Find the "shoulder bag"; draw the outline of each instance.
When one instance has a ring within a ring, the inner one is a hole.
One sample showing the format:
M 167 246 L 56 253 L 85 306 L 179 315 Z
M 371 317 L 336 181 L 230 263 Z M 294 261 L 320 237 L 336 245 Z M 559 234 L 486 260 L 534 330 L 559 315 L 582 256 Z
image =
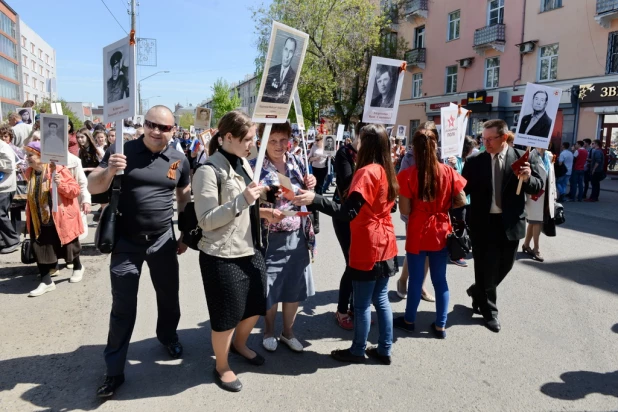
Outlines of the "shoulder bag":
M 457 260 L 465 258 L 471 252 L 471 241 L 468 233 L 469 229 L 465 221 L 458 219 L 452 220 L 449 212 L 449 219 L 451 220 L 452 232 L 447 237 L 447 246 L 450 258 L 453 260 Z M 454 178 L 453 176 L 451 188 L 451 207 L 449 211 L 453 210 L 454 186 Z
M 114 248 L 116 240 L 116 231 L 115 231 L 118 213 L 118 205 L 120 193 L 122 175 L 116 175 L 113 180 L 111 197 L 109 205 L 102 212 L 95 234 L 94 244 L 100 252 L 104 254 L 108 254 L 112 252 Z
M 199 226 L 198 218 L 196 214 L 194 202 L 189 202 L 185 207 L 183 215 L 184 221 L 180 224 L 181 228 L 180 229 L 182 233 L 182 242 L 190 248 L 194 250 L 198 250 L 198 244 L 202 237 L 202 230 Z M 199 166 L 208 166 L 212 167 L 216 175 L 218 195 L 220 204 L 220 197 L 222 181 L 221 174 L 218 168 L 211 163 L 208 162 L 204 165 Z
M 21 262 L 24 264 L 32 264 L 36 262 L 31 238 L 27 238 L 22 242 L 21 247 Z

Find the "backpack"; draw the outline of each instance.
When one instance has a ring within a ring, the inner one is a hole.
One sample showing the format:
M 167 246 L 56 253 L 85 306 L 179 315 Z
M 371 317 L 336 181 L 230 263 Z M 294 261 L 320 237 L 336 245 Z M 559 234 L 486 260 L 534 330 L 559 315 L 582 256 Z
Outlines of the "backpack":
M 183 237 L 182 242 L 190 248 L 194 250 L 198 250 L 198 244 L 202 237 L 202 229 L 199 227 L 198 220 L 195 210 L 195 206 L 194 202 L 190 202 L 185 206 L 184 215 L 184 221 L 181 229 Z M 208 166 L 212 167 L 215 173 L 217 182 L 217 189 L 219 204 L 221 200 L 221 191 L 222 179 L 220 170 L 216 166 L 209 162 L 201 166 Z M 199 168 L 199 166 L 195 169 Z

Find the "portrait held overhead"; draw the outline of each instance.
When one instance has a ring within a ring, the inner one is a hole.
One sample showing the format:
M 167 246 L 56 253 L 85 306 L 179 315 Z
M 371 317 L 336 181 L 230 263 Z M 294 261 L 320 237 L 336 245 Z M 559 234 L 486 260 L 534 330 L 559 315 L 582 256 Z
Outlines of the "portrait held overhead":
M 560 102 L 563 90 L 537 84 L 527 83 L 526 89 L 519 118 L 515 143 L 525 146 L 544 148 L 548 148 Z
M 104 104 L 104 118 L 106 122 L 119 121 L 124 119 L 133 118 L 136 114 L 135 110 L 136 100 L 136 85 L 135 46 L 130 46 L 128 36 L 108 46 L 103 49 Z
M 403 61 L 373 56 L 371 62 L 363 114 L 363 122 L 368 123 L 394 124 L 396 123 L 400 97 L 403 84 L 406 62 Z
M 40 118 L 41 130 L 41 157 L 44 162 L 52 162 L 64 165 L 68 165 L 68 158 L 69 136 L 68 117 L 61 115 L 42 114 Z
M 197 107 L 196 110 L 195 127 L 202 128 L 209 128 L 211 123 L 211 109 L 202 107 Z
M 32 108 L 22 108 L 24 109 L 19 109 L 18 113 L 20 116 L 23 123 L 31 125 L 33 122 L 33 112 Z
M 397 80 L 398 78 L 398 69 L 397 67 L 381 64 L 376 65 L 376 72 L 374 78 L 373 77 L 375 83 L 373 91 L 373 96 L 370 107 L 393 108 L 395 101 L 395 96 L 398 84 Z

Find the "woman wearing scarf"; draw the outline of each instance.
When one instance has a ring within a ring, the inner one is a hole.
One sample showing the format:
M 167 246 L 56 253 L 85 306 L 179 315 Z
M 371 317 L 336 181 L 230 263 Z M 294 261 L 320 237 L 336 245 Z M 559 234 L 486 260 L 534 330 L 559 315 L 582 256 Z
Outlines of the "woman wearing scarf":
M 80 187 L 66 167 L 53 164 L 46 164 L 41 162 L 41 148 L 39 142 L 31 142 L 25 148 L 28 168 L 24 174 L 28 183 L 28 195 L 26 207 L 26 225 L 31 238 L 34 254 L 41 278 L 41 284 L 28 295 L 32 297 L 40 296 L 56 289 L 55 285 L 51 278 L 50 271 L 55 268 L 60 258 L 73 264 L 73 272 L 69 281 L 72 283 L 81 282 L 84 270 L 79 257 L 81 247 L 78 238 L 84 231 L 78 203 L 78 198 L 80 194 Z M 53 211 L 52 194 L 54 184 L 57 188 L 58 198 L 57 211 Z
M 276 351 L 278 343 L 275 334 L 275 321 L 279 303 L 282 303 L 283 329 L 279 339 L 295 352 L 303 352 L 303 346 L 294 335 L 293 327 L 299 303 L 314 295 L 315 291 L 311 268 L 311 255 L 315 249 L 315 236 L 310 218 L 285 215 L 284 211 L 289 213 L 301 211 L 301 208 L 293 205 L 290 199 L 301 189 L 313 189 L 317 183 L 315 177 L 308 175 L 304 166 L 299 158 L 287 152 L 288 145 L 292 130 L 288 122 L 281 124 L 274 124 L 267 143 L 266 155 L 260 175 L 260 185 L 272 187 L 266 201 L 259 206 L 263 225 L 262 233 L 267 234 L 266 251 L 265 256 L 267 272 L 267 299 L 263 345 L 267 351 Z M 287 192 L 280 176 L 284 176 L 291 185 L 290 189 L 295 193 Z M 284 191 L 278 200 L 275 195 L 279 187 Z M 258 135 L 263 137 L 264 127 L 263 123 L 259 129 Z M 253 160 L 250 163 L 253 169 L 257 160 Z

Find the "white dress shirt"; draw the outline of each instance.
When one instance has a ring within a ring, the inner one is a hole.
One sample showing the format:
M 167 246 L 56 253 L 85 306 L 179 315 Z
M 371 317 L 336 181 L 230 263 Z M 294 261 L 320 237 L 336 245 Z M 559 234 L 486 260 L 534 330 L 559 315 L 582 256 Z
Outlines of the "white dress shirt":
M 285 76 L 286 76 L 290 66 L 288 64 L 288 66 L 284 68 L 282 64 L 280 75 L 280 84 L 284 82 Z
M 509 147 L 507 144 L 504 149 L 500 153 L 496 154 L 491 154 L 491 160 L 492 182 L 492 201 L 490 210 L 490 214 L 502 214 L 502 209 L 496 205 L 495 198 L 495 169 L 494 160 L 495 156 L 500 156 L 498 161 L 500 162 L 500 167 L 503 172 L 503 180 L 504 178 L 504 172 L 505 158 Z

